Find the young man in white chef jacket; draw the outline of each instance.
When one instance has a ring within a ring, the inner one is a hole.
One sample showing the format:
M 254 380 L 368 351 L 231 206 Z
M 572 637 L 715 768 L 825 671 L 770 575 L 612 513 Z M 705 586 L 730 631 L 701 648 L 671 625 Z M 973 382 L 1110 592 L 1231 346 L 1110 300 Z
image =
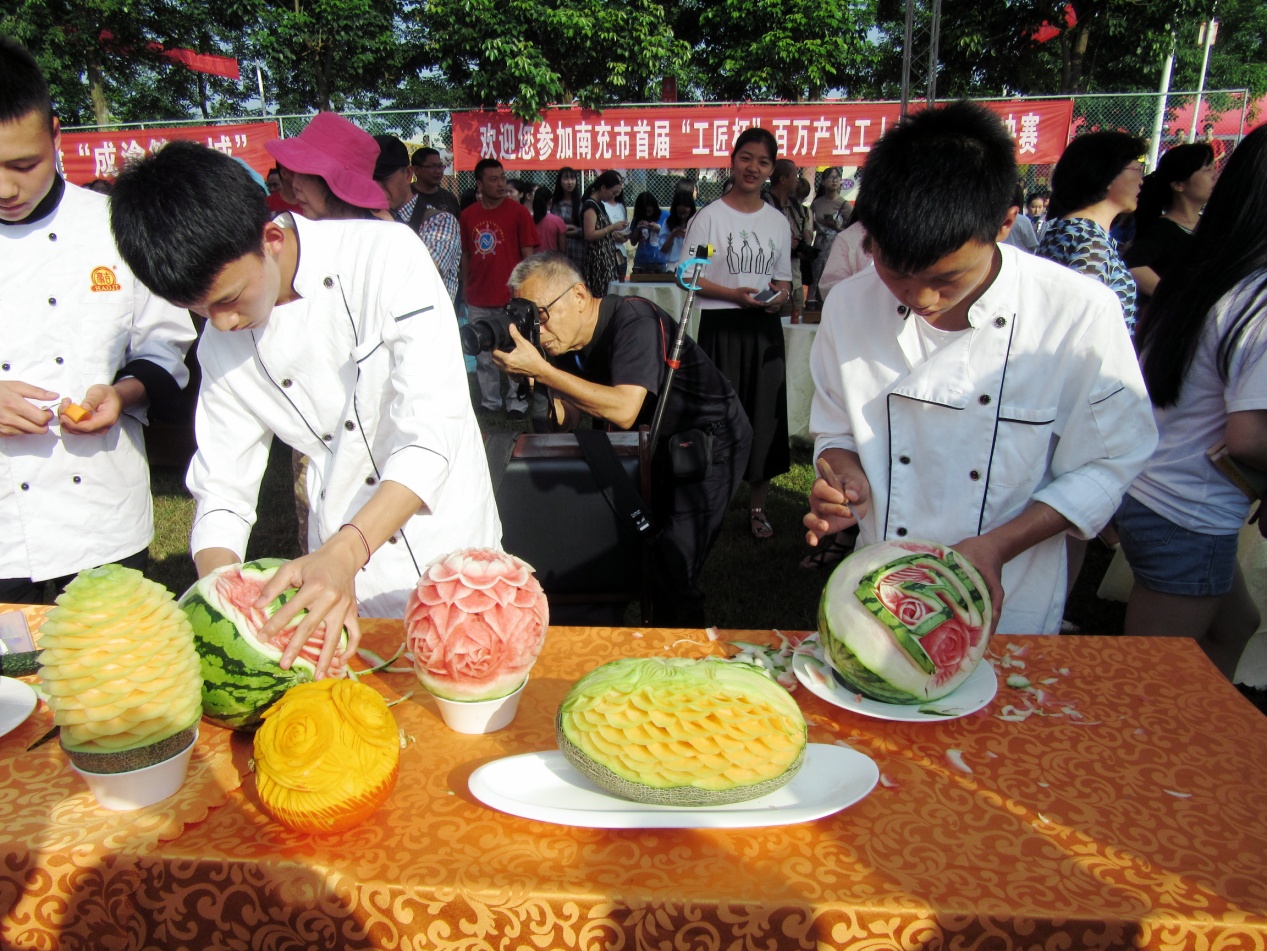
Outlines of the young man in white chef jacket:
M 188 374 L 183 359 L 195 333 L 187 313 L 151 296 L 123 264 L 109 229 L 107 198 L 65 182 L 57 172 L 59 130 L 43 75 L 29 53 L 11 40 L 0 38 L 0 217 L 0 602 L 39 603 L 48 579 L 60 590 L 78 570 L 113 562 L 144 569 L 153 527 L 149 474 L 141 431 L 147 417 L 176 411 Z M 73 402 L 91 413 L 77 422 L 64 411 Z
M 809 543 L 858 522 L 859 546 L 882 540 L 927 539 L 953 545 L 983 573 L 996 608 L 997 630 L 1009 633 L 1059 632 L 1066 591 L 1065 534 L 1089 538 L 1105 525 L 1156 445 L 1156 427 L 1134 353 L 1114 295 L 1095 281 L 1003 244 L 1017 210 L 1009 207 L 1017 178 L 1013 142 L 997 117 L 978 106 L 958 103 L 919 113 L 889 130 L 868 155 L 856 208 L 876 265 L 842 282 L 828 298 L 810 362 L 816 390 L 810 415 L 818 464 L 828 472 L 813 484 L 806 524 Z
M 238 163 L 198 144 L 175 142 L 124 169 L 111 196 L 112 224 L 125 260 L 153 292 L 203 315 L 210 322 L 197 348 L 203 375 L 196 416 L 198 448 L 187 481 L 198 504 L 190 543 L 200 575 L 242 559 L 255 516 L 257 494 L 274 434 L 308 457 L 309 555 L 283 565 L 259 598 L 261 607 L 287 586 L 301 589 L 261 631 L 266 637 L 281 629 L 299 608 L 310 609 L 282 657 L 286 667 L 311 632 L 349 629 L 349 656 L 358 642 L 357 607 L 367 616 L 402 616 L 408 596 L 427 562 L 458 547 L 499 545 L 501 531 L 479 429 L 470 403 L 452 304 L 426 249 L 405 225 L 372 220 L 270 220 L 264 195 Z M 318 672 L 327 669 L 337 640 L 326 636 Z

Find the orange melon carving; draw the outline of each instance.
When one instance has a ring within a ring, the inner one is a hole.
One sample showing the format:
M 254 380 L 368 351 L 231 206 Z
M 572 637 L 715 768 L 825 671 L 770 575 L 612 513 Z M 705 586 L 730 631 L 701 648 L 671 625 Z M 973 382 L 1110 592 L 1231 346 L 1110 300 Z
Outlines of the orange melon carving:
M 295 686 L 263 714 L 263 724 L 254 737 L 256 786 L 263 807 L 275 819 L 295 831 L 327 833 L 348 830 L 366 819 L 389 797 L 396 783 L 400 750 L 400 732 L 384 699 L 373 688 L 355 681 L 327 679 Z
M 90 415 L 90 412 L 85 408 L 74 403 L 70 403 L 61 412 L 74 423 L 79 423 Z

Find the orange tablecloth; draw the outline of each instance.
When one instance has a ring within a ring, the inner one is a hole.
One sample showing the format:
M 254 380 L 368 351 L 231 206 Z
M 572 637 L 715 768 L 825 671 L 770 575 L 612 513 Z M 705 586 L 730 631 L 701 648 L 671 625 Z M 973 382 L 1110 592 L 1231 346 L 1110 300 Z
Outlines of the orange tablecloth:
M 411 741 L 391 800 L 363 826 L 337 837 L 291 834 L 260 812 L 248 773 L 249 740 L 234 736 L 226 752 L 245 778 L 200 820 L 192 816 L 174 838 L 116 835 L 103 845 L 91 837 L 103 814 L 91 805 L 57 814 L 57 829 L 14 768 L 51 721 L 45 708 L 0 744 L 0 946 L 69 949 L 230 948 L 666 948 L 1264 948 L 1267 944 L 1267 720 L 1238 695 L 1189 640 L 1093 637 L 996 637 L 991 652 L 1042 693 L 1001 687 L 994 704 L 977 715 L 939 723 L 899 724 L 863 719 L 796 690 L 816 742 L 845 742 L 878 761 L 886 783 L 849 810 L 815 822 L 772 829 L 607 831 L 571 828 L 510 817 L 482 806 L 467 790 L 467 778 L 476 766 L 512 753 L 553 748 L 553 713 L 570 683 L 600 662 L 620 656 L 671 653 L 701 655 L 723 649 L 700 632 L 554 627 L 509 729 L 473 738 L 449 732 L 410 673 L 366 678 L 391 698 L 418 690 L 393 710 Z M 399 622 L 366 622 L 367 646 L 389 653 L 402 638 Z M 1040 709 L 1019 723 L 1000 719 L 1008 705 Z M 772 640 L 773 633 L 722 632 L 721 639 Z M 970 774 L 955 768 L 946 751 L 959 749 Z

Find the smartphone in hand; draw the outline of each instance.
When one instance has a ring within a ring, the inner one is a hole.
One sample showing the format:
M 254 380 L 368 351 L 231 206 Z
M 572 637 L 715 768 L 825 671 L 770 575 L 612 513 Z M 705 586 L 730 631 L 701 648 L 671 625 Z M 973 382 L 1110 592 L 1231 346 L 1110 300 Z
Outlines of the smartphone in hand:
M 768 288 L 764 291 L 755 295 L 753 299 L 760 304 L 766 304 L 770 303 L 781 294 L 781 291 L 772 288 Z

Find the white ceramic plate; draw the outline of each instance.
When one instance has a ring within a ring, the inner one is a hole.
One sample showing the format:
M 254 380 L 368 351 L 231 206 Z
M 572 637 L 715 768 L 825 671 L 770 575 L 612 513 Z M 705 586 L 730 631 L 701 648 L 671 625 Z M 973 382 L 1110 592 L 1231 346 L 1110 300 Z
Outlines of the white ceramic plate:
M 37 704 L 37 695 L 31 687 L 22 681 L 7 677 L 0 677 L 0 737 L 19 727 L 31 714 Z
M 645 805 L 618 798 L 600 789 L 574 769 L 558 750 L 504 757 L 475 769 L 468 785 L 473 795 L 488 806 L 515 816 L 577 827 L 623 829 L 662 828 L 745 828 L 783 825 L 811 821 L 840 811 L 864 798 L 878 782 L 879 768 L 869 757 L 848 747 L 809 743 L 803 767 L 786 786 L 766 796 L 740 803 L 713 807 L 681 807 Z
M 802 645 L 813 647 L 813 654 L 796 654 L 793 659 L 793 670 L 800 683 L 813 694 L 841 708 L 875 718 L 894 721 L 927 722 L 954 719 L 973 713 L 989 705 L 997 693 L 998 681 L 993 666 L 984 658 L 965 682 L 949 695 L 922 705 L 885 703 L 859 695 L 838 681 L 824 658 L 817 634 L 803 640 Z

